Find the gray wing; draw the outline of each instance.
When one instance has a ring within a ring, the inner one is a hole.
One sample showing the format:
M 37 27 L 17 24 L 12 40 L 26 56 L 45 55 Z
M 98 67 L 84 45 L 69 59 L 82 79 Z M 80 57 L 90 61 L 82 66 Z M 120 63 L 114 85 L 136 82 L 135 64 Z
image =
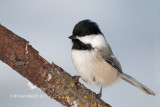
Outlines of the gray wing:
M 118 71 L 122 72 L 122 70 L 121 66 L 119 62 L 114 55 L 110 55 L 112 56 L 106 57 L 104 59 L 105 61 L 110 64 L 115 68 L 119 70 Z
M 106 47 L 102 49 L 101 50 L 101 54 L 104 60 L 115 68 L 118 69 L 119 72 L 122 72 L 122 70 L 121 66 L 119 62 L 113 54 L 111 49 L 108 43 L 107 47 Z

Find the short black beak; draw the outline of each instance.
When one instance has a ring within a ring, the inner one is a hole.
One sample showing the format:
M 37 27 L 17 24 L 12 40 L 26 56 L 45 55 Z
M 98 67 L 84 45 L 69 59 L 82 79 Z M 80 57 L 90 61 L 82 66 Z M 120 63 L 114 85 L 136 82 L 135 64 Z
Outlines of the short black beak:
M 74 35 L 72 35 L 67 38 L 71 39 L 76 39 L 76 36 Z

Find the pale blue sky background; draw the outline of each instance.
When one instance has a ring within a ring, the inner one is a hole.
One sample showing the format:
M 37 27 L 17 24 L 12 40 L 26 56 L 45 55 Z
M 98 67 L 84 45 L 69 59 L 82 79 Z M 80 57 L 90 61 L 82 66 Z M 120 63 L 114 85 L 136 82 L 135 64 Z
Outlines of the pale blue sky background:
M 90 19 L 98 23 L 107 40 L 111 46 L 114 53 L 120 61 L 124 72 L 131 75 L 151 89 L 156 92 L 157 96 L 149 96 L 142 92 L 138 89 L 123 81 L 117 83 L 110 87 L 103 89 L 103 94 L 102 99 L 114 107 L 160 107 L 160 0 L 0 0 L 0 23 L 8 28 L 18 35 L 28 40 L 33 47 L 39 51 L 40 55 L 50 62 L 54 61 L 58 65 L 60 66 L 72 75 L 77 75 L 71 61 L 70 52 L 71 46 L 71 42 L 67 37 L 71 35 L 74 25 L 81 20 L 86 19 Z M 9 96 L 16 94 L 30 95 L 37 94 L 43 94 L 43 92 L 36 90 L 30 90 L 27 84 L 27 80 L 0 61 L 0 107 L 22 107 L 31 107 L 35 106 L 40 107 L 60 107 L 61 105 L 48 97 L 42 98 L 12 98 Z M 92 87 L 84 83 L 89 88 L 97 93 L 99 92 L 99 88 Z

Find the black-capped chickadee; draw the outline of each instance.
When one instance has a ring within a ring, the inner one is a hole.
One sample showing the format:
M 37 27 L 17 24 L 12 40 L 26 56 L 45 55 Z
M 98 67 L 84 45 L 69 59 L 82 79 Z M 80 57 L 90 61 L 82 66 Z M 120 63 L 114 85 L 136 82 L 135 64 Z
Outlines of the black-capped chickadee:
M 77 78 L 78 77 L 81 77 L 85 82 L 90 84 L 93 86 L 97 86 L 101 87 L 100 91 L 97 95 L 98 98 L 100 98 L 102 94 L 102 87 L 104 87 L 108 86 L 112 84 L 121 78 L 131 84 L 148 94 L 155 95 L 155 93 L 132 77 L 122 72 L 122 70 L 121 66 L 119 62 L 114 55 L 112 51 L 103 34 L 96 23 L 89 20 L 83 20 L 76 24 L 73 30 L 72 36 L 69 37 L 72 41 L 73 44 L 71 54 L 73 64 L 78 74 Z

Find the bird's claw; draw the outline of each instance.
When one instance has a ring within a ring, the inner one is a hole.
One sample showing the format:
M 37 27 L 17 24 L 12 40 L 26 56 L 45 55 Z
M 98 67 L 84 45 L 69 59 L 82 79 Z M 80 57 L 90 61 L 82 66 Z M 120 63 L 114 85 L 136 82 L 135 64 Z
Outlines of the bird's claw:
M 97 99 L 100 99 L 102 95 L 102 93 L 97 93 L 99 94 L 96 94 Z
M 78 84 L 80 76 L 75 75 L 73 78 L 74 78 L 76 82 L 74 83 L 77 84 Z

